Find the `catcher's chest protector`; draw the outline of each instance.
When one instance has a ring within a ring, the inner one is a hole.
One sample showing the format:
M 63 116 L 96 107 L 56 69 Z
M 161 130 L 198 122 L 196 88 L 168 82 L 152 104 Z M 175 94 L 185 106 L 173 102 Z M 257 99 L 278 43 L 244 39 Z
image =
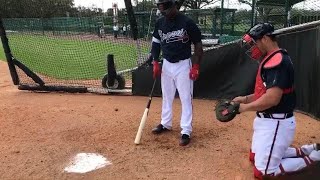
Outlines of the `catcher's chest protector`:
M 282 53 L 287 53 L 285 50 L 281 49 L 278 50 L 272 53 L 268 56 L 266 56 L 264 60 L 260 63 L 257 75 L 256 76 L 256 81 L 255 85 L 254 94 L 255 100 L 256 100 L 262 96 L 264 94 L 265 94 L 267 89 L 266 88 L 265 80 L 262 73 L 263 68 L 271 68 L 276 66 L 280 64 L 282 60 Z

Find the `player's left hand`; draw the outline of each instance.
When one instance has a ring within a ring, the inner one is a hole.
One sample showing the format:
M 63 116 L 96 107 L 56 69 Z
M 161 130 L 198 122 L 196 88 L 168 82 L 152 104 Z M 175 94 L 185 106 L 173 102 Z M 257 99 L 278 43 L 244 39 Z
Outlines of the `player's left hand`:
M 190 70 L 190 74 L 189 72 L 190 79 L 195 81 L 196 80 L 198 79 L 199 75 L 199 64 L 193 64 L 192 68 Z
M 219 121 L 224 122 L 228 122 L 232 120 L 236 115 L 240 113 L 239 108 L 240 110 L 240 103 L 232 101 L 226 100 L 222 100 L 217 103 L 215 111 L 216 113 L 216 117 Z

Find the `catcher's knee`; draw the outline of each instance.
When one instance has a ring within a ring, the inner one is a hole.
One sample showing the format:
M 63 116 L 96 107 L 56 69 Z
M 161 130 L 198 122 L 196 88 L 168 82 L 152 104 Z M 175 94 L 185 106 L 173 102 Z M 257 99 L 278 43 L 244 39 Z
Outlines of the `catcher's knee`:
M 254 163 L 255 152 L 254 154 L 250 148 L 249 157 L 249 161 L 253 163 Z
M 254 166 L 253 171 L 254 177 L 260 180 L 262 180 L 263 175 L 264 174 L 255 167 L 257 166 Z
M 254 177 L 258 179 L 258 180 L 262 180 L 266 178 L 267 177 L 272 177 L 276 176 L 275 173 L 270 173 L 266 174 L 263 172 L 265 172 L 264 170 L 260 170 L 254 166 L 253 171 Z

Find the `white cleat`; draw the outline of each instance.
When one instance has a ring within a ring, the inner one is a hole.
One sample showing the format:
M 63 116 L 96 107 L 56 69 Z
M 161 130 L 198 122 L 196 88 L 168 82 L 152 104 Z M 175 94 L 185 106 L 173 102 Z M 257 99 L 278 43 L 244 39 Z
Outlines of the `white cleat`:
M 315 143 L 313 144 L 309 144 L 301 146 L 300 150 L 305 154 L 303 155 L 310 155 L 311 152 L 315 150 L 320 150 L 320 145 L 319 143 Z
M 314 150 L 310 153 L 309 157 L 311 160 L 316 161 L 320 161 L 320 150 Z

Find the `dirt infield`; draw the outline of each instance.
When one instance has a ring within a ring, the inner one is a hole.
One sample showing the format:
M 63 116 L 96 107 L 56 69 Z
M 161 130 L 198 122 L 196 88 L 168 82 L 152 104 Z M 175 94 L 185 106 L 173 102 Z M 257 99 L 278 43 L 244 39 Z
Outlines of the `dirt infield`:
M 173 131 L 159 136 L 152 135 L 150 131 L 154 125 L 159 123 L 161 108 L 161 98 L 154 98 L 142 139 L 141 145 L 137 146 L 133 143 L 140 121 L 143 112 L 147 102 L 147 97 L 101 95 L 89 94 L 45 93 L 36 93 L 25 91 L 19 91 L 12 83 L 6 63 L 0 61 L 0 158 L 0 180 L 11 179 L 94 179 L 199 179 L 222 180 L 252 180 L 252 166 L 248 160 L 248 152 L 250 145 L 254 113 L 245 113 L 238 116 L 234 121 L 224 124 L 215 120 L 213 109 L 214 102 L 209 100 L 194 100 L 194 130 L 190 147 L 178 147 L 180 129 L 179 125 L 180 103 L 177 99 L 174 104 L 174 118 Z M 108 159 L 112 164 L 91 172 L 80 174 L 64 172 L 64 168 L 68 165 L 70 159 L 78 153 L 98 153 Z M 294 145 L 299 146 L 306 143 L 320 142 L 320 136 L 319 132 L 320 122 L 300 113 L 296 113 L 297 121 L 297 131 Z

